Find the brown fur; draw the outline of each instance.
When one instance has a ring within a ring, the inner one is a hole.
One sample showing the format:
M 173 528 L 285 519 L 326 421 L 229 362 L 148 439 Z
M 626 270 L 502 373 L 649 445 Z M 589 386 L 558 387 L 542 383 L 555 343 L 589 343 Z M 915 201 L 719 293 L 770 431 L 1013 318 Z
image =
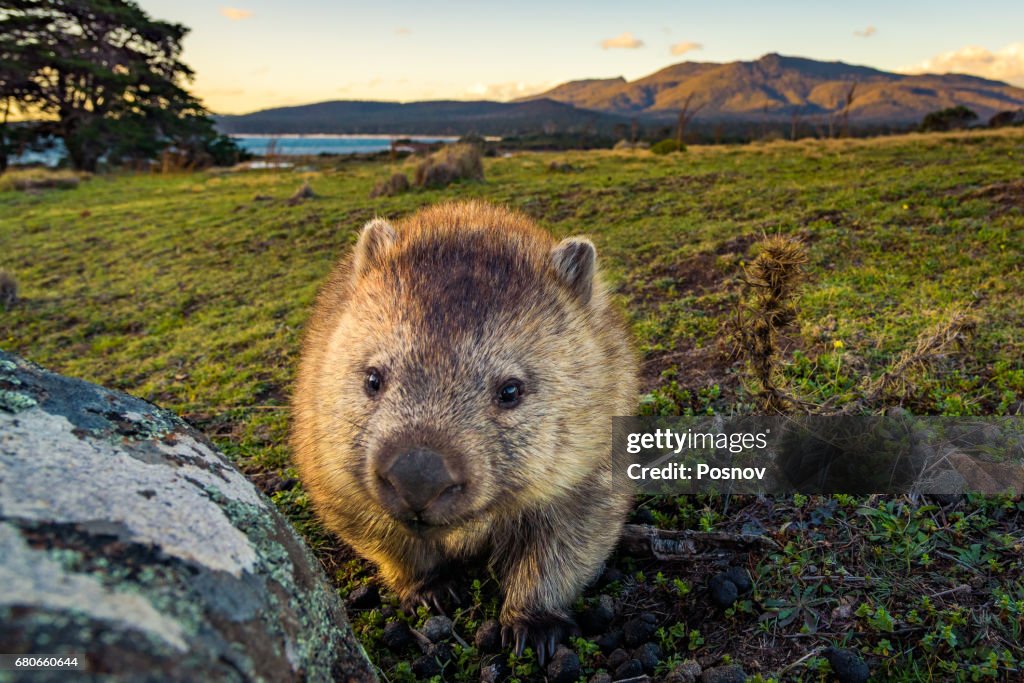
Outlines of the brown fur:
M 301 478 L 326 526 L 380 568 L 380 576 L 408 603 L 437 597 L 447 566 L 473 557 L 486 556 L 501 580 L 505 596 L 500 619 L 520 643 L 542 644 L 570 621 L 568 607 L 598 571 L 617 540 L 630 500 L 628 492 L 612 490 L 610 464 L 611 417 L 634 412 L 637 389 L 637 363 L 624 325 L 594 270 L 593 247 L 584 240 L 557 242 L 522 215 L 480 202 L 436 205 L 393 225 L 377 220 L 365 227 L 354 253 L 339 264 L 320 293 L 307 330 L 294 398 L 292 443 Z M 457 505 L 439 512 L 429 533 L 411 533 L 381 505 L 373 468 L 382 451 L 413 443 L 444 451 L 468 484 Z M 524 381 L 524 396 L 519 407 L 504 409 L 493 401 L 497 387 L 510 376 Z M 385 388 L 371 399 L 364 389 L 366 368 L 383 368 Z

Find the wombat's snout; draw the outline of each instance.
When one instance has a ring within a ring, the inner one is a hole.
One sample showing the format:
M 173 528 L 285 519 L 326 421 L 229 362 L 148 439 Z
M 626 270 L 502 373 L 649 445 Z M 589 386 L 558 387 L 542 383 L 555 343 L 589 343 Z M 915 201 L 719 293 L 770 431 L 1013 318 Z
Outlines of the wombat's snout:
M 421 524 L 434 525 L 441 524 L 455 511 L 463 495 L 465 484 L 458 471 L 443 455 L 428 448 L 416 447 L 403 452 L 393 459 L 389 458 L 378 463 L 377 474 L 381 501 L 386 509 L 399 519 L 412 525 Z

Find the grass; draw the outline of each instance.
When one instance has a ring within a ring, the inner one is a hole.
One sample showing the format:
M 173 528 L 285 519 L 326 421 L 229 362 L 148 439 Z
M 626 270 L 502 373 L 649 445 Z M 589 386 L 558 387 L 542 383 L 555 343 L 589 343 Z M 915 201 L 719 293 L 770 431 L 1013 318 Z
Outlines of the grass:
M 207 432 L 274 500 L 308 539 L 343 593 L 371 579 L 373 571 L 320 529 L 289 464 L 287 399 L 297 358 L 299 334 L 318 285 L 367 220 L 378 214 L 397 217 L 443 199 L 477 197 L 508 204 L 537 218 L 558 235 L 589 234 L 628 312 L 644 362 L 643 412 L 669 414 L 752 410 L 758 399 L 745 368 L 731 356 L 726 325 L 745 295 L 741 278 L 765 234 L 801 239 L 808 253 L 804 283 L 795 296 L 795 320 L 779 335 L 780 380 L 799 400 L 834 409 L 877 410 L 897 402 L 919 414 L 968 415 L 1021 414 L 1024 397 L 1024 280 L 1021 269 L 1024 247 L 1024 131 L 1006 131 L 698 148 L 664 157 L 641 151 L 528 154 L 484 161 L 486 180 L 368 200 L 376 180 L 412 168 L 412 162 L 312 160 L 308 166 L 282 171 L 101 175 L 70 189 L 13 190 L 14 181 L 0 181 L 0 266 L 18 280 L 18 302 L 0 314 L 0 346 L 58 371 L 128 391 L 174 410 Z M 827 663 L 813 652 L 830 644 L 855 649 L 869 660 L 877 676 L 890 680 L 1005 680 L 1024 670 L 1021 500 L 973 498 L 940 506 L 903 498 L 801 497 L 783 500 L 706 497 L 640 500 L 639 511 L 664 527 L 726 530 L 761 528 L 781 543 L 778 553 L 734 556 L 755 578 L 755 592 L 724 612 L 707 604 L 706 581 L 718 568 L 713 561 L 682 566 L 615 557 L 626 578 L 587 592 L 584 601 L 609 591 L 621 601 L 616 624 L 645 609 L 657 612 L 666 666 L 691 656 L 707 666 L 732 661 L 767 680 L 783 669 L 786 680 L 827 680 Z M 907 362 L 896 392 L 878 392 L 874 404 L 863 400 L 900 358 L 913 360 L 920 343 L 968 310 L 975 324 L 969 346 L 951 348 L 924 363 Z M 407 653 L 389 653 L 380 640 L 390 597 L 382 608 L 352 612 L 353 623 L 387 680 L 411 680 Z M 494 582 L 483 573 L 467 588 L 475 598 L 456 618 L 456 631 L 471 645 L 474 629 L 498 605 Z M 483 656 L 457 644 L 448 679 L 477 680 Z M 604 662 L 591 642 L 574 642 L 587 674 Z M 520 680 L 541 680 L 531 657 L 511 662 Z M 308 180 L 317 197 L 289 202 L 296 189 Z M 551 160 L 571 165 L 574 173 L 550 173 Z

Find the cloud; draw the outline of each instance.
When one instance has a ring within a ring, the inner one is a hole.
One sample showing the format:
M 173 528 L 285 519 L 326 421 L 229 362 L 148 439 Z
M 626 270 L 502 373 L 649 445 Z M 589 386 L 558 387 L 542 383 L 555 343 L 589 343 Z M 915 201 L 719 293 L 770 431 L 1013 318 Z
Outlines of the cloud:
M 531 84 L 520 82 L 503 82 L 505 83 L 486 84 L 478 83 L 467 89 L 466 95 L 476 99 L 507 101 L 540 93 L 552 87 L 553 83 Z
M 603 49 L 637 49 L 644 45 L 643 41 L 634 37 L 631 32 L 627 31 L 613 38 L 603 40 L 600 44 Z
M 867 38 L 873 36 L 877 31 L 876 27 L 872 25 L 868 25 L 867 27 L 861 30 L 855 30 L 853 34 L 858 37 Z
M 239 21 L 251 18 L 253 13 L 248 10 L 232 7 L 221 7 L 219 11 L 221 15 L 232 21 Z
M 692 51 L 699 50 L 704 46 L 700 43 L 689 41 L 684 41 L 672 45 L 670 49 L 672 55 L 682 55 Z
M 412 30 L 406 27 L 397 27 L 394 32 L 398 35 L 410 35 L 412 32 Z
M 900 68 L 898 71 L 909 74 L 926 73 L 962 73 L 1007 82 L 1024 88 L 1024 42 L 1009 44 L 994 52 L 983 47 L 969 46 L 943 53 L 917 64 Z

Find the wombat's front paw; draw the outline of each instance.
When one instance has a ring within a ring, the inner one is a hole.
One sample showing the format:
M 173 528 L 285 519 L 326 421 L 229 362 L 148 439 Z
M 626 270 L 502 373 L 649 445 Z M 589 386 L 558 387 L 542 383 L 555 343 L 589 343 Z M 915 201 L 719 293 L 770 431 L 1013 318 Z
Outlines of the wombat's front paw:
M 443 615 L 447 615 L 449 608 L 458 608 L 461 602 L 455 588 L 455 582 L 435 577 L 424 581 L 402 594 L 401 606 L 407 613 L 415 613 L 418 608 L 422 606 L 432 609 Z
M 522 655 L 527 644 L 533 648 L 541 665 L 545 664 L 548 658 L 554 654 L 557 645 L 566 637 L 579 632 L 578 626 L 573 619 L 551 613 L 542 615 L 512 620 L 502 625 L 502 646 L 506 648 L 513 644 L 516 656 Z

